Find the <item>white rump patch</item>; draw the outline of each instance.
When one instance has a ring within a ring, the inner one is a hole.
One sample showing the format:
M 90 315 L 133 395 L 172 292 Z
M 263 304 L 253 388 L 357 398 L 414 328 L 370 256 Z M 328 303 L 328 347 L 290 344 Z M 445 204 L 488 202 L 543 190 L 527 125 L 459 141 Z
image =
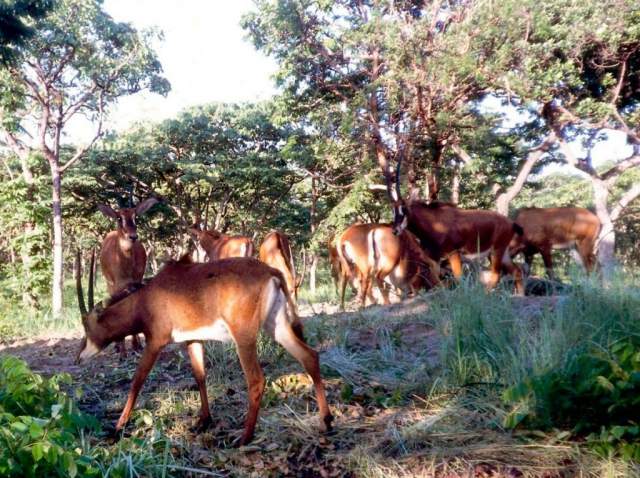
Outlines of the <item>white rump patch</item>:
M 344 251 L 345 259 L 348 259 L 348 261 L 354 263 L 355 261 L 355 255 L 351 243 L 347 241 L 344 245 Z
M 222 319 L 218 319 L 211 325 L 189 330 L 174 330 L 171 335 L 173 342 L 179 343 L 189 341 L 195 341 L 214 340 L 222 342 L 230 342 L 233 338 L 226 323 Z

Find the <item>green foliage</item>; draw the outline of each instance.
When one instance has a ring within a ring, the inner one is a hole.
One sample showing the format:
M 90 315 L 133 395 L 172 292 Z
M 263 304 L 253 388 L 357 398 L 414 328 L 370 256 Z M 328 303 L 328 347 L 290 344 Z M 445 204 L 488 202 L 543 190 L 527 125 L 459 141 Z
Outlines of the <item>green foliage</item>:
M 64 477 L 87 476 L 99 476 L 99 471 L 94 460 L 88 453 L 82 442 L 82 433 L 98 431 L 98 425 L 95 419 L 79 411 L 69 397 L 61 391 L 61 385 L 70 385 L 70 378 L 67 374 L 56 375 L 48 379 L 32 373 L 24 362 L 9 355 L 0 359 L 0 475 L 5 476 L 57 476 Z
M 16 50 L 35 33 L 31 25 L 34 19 L 39 18 L 46 14 L 53 6 L 53 0 L 8 0 L 0 3 L 0 64 L 7 64 L 8 62 L 16 60 Z
M 634 336 L 629 339 L 618 341 L 603 349 L 598 348 L 580 353 L 563 370 L 551 370 L 543 374 L 531 377 L 505 391 L 503 399 L 512 408 L 505 420 L 505 426 L 509 428 L 519 427 L 532 429 L 569 428 L 576 435 L 585 436 L 589 444 L 599 453 L 605 456 L 617 454 L 628 460 L 640 460 L 640 337 Z

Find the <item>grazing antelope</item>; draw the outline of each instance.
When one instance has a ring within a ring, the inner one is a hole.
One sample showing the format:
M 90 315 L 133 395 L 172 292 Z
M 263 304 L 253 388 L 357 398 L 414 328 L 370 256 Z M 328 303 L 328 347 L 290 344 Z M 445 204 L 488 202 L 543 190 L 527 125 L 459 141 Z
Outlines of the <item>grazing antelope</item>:
M 116 211 L 106 204 L 98 204 L 98 208 L 104 215 L 117 220 L 117 230 L 109 232 L 102 242 L 100 257 L 101 270 L 106 282 L 108 292 L 111 296 L 126 287 L 129 283 L 141 281 L 145 273 L 147 257 L 145 249 L 138 239 L 136 218 L 149 210 L 158 200 L 152 197 L 140 203 L 134 208 L 122 208 Z M 116 344 L 121 357 L 127 356 L 123 339 Z M 138 338 L 134 334 L 132 343 L 135 349 L 140 349 Z
M 341 300 L 341 309 L 344 309 L 344 300 L 347 281 L 351 282 L 352 286 L 358 290 L 358 299 L 363 307 L 368 296 L 371 302 L 376 302 L 369 287 L 369 255 L 367 238 L 368 234 L 375 226 L 375 224 L 355 224 L 348 227 L 338 238 L 336 242 L 336 247 L 339 260 L 339 271 L 340 275 L 339 288 Z
M 96 354 L 110 343 L 131 334 L 144 333 L 146 345 L 134 376 L 126 404 L 116 426 L 117 431 L 125 426 L 143 384 L 163 348 L 171 342 L 186 342 L 195 378 L 200 392 L 201 407 L 198 425 L 204 427 L 211 423 L 205 379 L 203 340 L 234 341 L 248 387 L 248 411 L 239 444 L 244 445 L 252 439 L 265 385 L 265 380 L 257 355 L 257 337 L 260 327 L 301 363 L 313 380 L 322 427 L 330 431 L 333 418 L 327 404 L 323 382 L 320 375 L 318 353 L 305 343 L 302 332 L 302 325 L 295 314 L 295 308 L 281 273 L 253 258 L 232 258 L 209 263 L 193 263 L 185 256 L 180 261 L 167 263 L 147 285 L 133 285 L 103 305 L 82 316 L 85 333 L 77 358 L 78 363 Z M 81 294 L 81 284 L 77 286 Z
M 402 290 L 403 295 L 413 294 L 418 287 L 432 287 L 438 283 L 438 265 L 420 249 L 415 238 L 408 232 L 403 232 L 398 236 L 394 235 L 391 226 L 382 224 L 355 224 L 346 229 L 338 240 L 338 252 L 342 274 L 340 283 L 341 307 L 344 308 L 344 298 L 347 279 L 357 277 L 359 284 L 359 299 L 363 307 L 368 296 L 373 301 L 371 288 L 373 278 L 380 290 L 385 304 L 389 303 L 388 290 L 384 283 L 385 281 Z
M 394 234 L 391 225 L 380 225 L 370 231 L 368 235 L 369 263 L 372 273 L 381 292 L 385 304 L 389 304 L 389 297 L 388 288 L 384 286 L 385 280 L 398 289 L 402 291 L 404 297 L 414 295 L 417 289 L 421 288 L 430 289 L 439 283 L 439 265 L 429 257 L 421 248 L 415 236 L 408 231 L 403 231 L 398 237 Z
M 575 247 L 587 272 L 591 272 L 595 264 L 595 258 L 594 249 L 601 225 L 600 221 L 595 214 L 586 209 L 573 207 L 541 208 L 521 208 L 516 215 L 515 221 L 522 226 L 524 233 L 520 236 L 514 236 L 510 245 L 511 258 L 522 252 L 529 272 L 535 253 L 541 253 L 549 279 L 554 279 L 553 265 L 551 253 L 552 249 L 561 249 Z
M 196 223 L 189 228 L 189 232 L 197 238 L 201 246 L 207 254 L 208 260 L 210 262 L 233 257 L 252 257 L 254 250 L 254 246 L 252 241 L 249 237 L 237 235 L 232 236 L 224 234 L 214 230 L 201 230 Z
M 510 260 L 509 245 L 514 235 L 522 235 L 522 228 L 516 223 L 498 213 L 491 211 L 461 209 L 451 204 L 438 202 L 426 203 L 419 201 L 406 202 L 399 200 L 394 205 L 394 233 L 398 234 L 407 229 L 417 237 L 421 246 L 433 260 L 438 261 L 446 257 L 457 280 L 462 276 L 462 256 L 469 259 L 490 256 L 491 268 L 486 285 L 490 289 L 497 285 L 502 271 L 513 275 L 517 294 L 523 294 L 522 274 L 519 268 Z
M 271 231 L 265 237 L 259 249 L 259 259 L 266 264 L 280 271 L 285 279 L 288 290 L 292 294 L 297 302 L 297 292 L 301 282 L 296 280 L 296 276 L 291 247 L 288 237 L 280 231 Z M 304 271 L 301 277 L 304 277 Z
M 401 149 L 398 159 L 395 181 L 395 188 L 391 185 L 390 176 L 384 175 L 393 205 L 393 229 L 396 236 L 406 229 L 414 234 L 429 257 L 439 263 L 443 258 L 447 258 L 456 280 L 462 276 L 462 255 L 471 259 L 485 255 L 490 257 L 491 267 L 486 285 L 490 290 L 496 286 L 502 272 L 510 273 L 514 278 L 516 293 L 522 295 L 524 291 L 522 280 L 522 273 L 519 267 L 513 264 L 509 251 L 509 245 L 514 234 L 523 235 L 522 226 L 493 211 L 459 209 L 456 205 L 436 201 L 428 204 L 418 200 L 412 200 L 405 202 L 402 198 L 400 187 L 400 175 L 403 156 Z

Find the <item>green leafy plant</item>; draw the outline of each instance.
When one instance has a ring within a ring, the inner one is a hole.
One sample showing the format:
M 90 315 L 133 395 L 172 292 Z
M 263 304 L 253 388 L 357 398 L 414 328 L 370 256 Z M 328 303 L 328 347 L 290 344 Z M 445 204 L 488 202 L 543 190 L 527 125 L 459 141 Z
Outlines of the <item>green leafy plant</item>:
M 627 459 L 640 460 L 640 339 L 633 337 L 615 342 L 608 347 L 580 353 L 563 369 L 551 371 L 527 379 L 505 391 L 502 398 L 512 407 L 503 424 L 508 428 L 531 428 L 536 429 L 569 428 L 574 435 L 582 437 L 599 453 L 606 456 L 617 455 Z
M 10 356 L 0 359 L 0 476 L 63 476 L 67 477 L 84 476 L 99 476 L 99 470 L 95 461 L 88 452 L 82 438 L 84 432 L 96 432 L 99 428 L 97 421 L 92 417 L 79 411 L 73 402 L 61 389 L 61 385 L 70 383 L 70 377 L 66 374 L 60 374 L 47 379 L 33 373 L 22 360 Z

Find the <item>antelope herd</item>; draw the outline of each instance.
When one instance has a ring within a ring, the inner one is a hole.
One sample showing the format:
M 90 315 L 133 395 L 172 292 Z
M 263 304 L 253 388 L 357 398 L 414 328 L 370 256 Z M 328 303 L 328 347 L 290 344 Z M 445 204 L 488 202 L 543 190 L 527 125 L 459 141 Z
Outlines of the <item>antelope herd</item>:
M 319 366 L 318 353 L 305 343 L 301 321 L 297 315 L 297 292 L 304 274 L 297 276 L 289 238 L 278 230 L 266 235 L 259 249 L 259 260 L 253 258 L 254 246 L 251 238 L 202 229 L 197 222 L 187 231 L 206 253 L 207 263 L 196 263 L 187 254 L 177 261 L 170 261 L 149 281 L 143 282 L 147 253 L 137 237 L 136 217 L 148 211 L 158 201 L 150 197 L 133 208 L 114 209 L 105 205 L 97 206 L 101 212 L 117 221 L 117 229 L 107 234 L 102 243 L 100 262 L 110 298 L 94 308 L 93 291 L 95 254 L 91 256 L 88 293 L 89 312 L 85 306 L 80 269 L 80 252 L 76 260 L 76 284 L 85 335 L 76 361 L 82 362 L 115 341 L 123 358 L 125 337 L 132 335 L 134 347 L 139 347 L 138 334 L 144 334 L 145 344 L 125 406 L 116 426 L 119 431 L 126 423 L 142 386 L 162 349 L 169 343 L 186 343 L 201 401 L 199 428 L 211 423 L 205 379 L 203 340 L 234 341 L 248 387 L 248 411 L 239 444 L 246 444 L 253 436 L 265 382 L 256 349 L 258 330 L 262 329 L 299 361 L 313 380 L 322 428 L 329 431 L 333 419 L 327 403 Z M 575 246 L 588 272 L 594 267 L 594 250 L 601 223 L 594 214 L 582 208 L 529 208 L 520 210 L 514 220 L 492 211 L 462 209 L 452 204 L 402 199 L 398 183 L 395 189 L 389 188 L 393 203 L 393 224 L 353 224 L 327 242 L 332 276 L 339 289 L 341 307 L 344 308 L 345 290 L 348 283 L 356 290 L 360 306 L 376 301 L 372 290 L 375 283 L 384 304 L 388 304 L 390 291 L 394 288 L 405 297 L 440 285 L 442 278 L 441 262 L 447 261 L 455 280 L 463 275 L 463 260 L 490 258 L 490 268 L 485 284 L 490 289 L 496 286 L 502 273 L 513 276 L 516 294 L 524 293 L 522 270 L 511 259 L 520 253 L 524 254 L 528 273 L 534 253 L 541 253 L 549 276 L 553 278 L 551 249 Z

